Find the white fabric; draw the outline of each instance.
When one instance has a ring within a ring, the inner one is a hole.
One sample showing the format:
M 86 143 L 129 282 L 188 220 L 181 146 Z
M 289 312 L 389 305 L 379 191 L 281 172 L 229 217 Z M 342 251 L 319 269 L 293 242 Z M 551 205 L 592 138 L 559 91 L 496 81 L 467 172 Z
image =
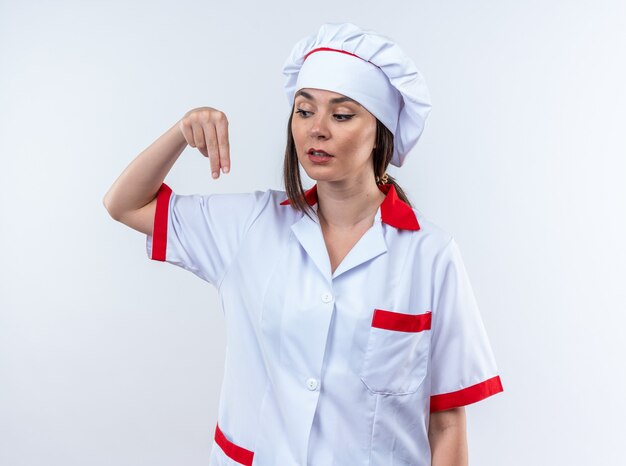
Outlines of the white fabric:
M 352 23 L 324 23 L 317 32 L 298 41 L 283 64 L 282 73 L 287 77 L 284 86 L 289 106 L 293 106 L 295 92 L 304 87 L 318 88 L 341 93 L 358 101 L 383 123 L 394 135 L 394 151 L 391 164 L 400 167 L 421 136 L 431 108 L 430 95 L 424 79 L 413 62 L 396 43 L 388 37 L 374 31 L 362 29 Z M 362 59 L 362 63 L 349 59 L 345 53 L 333 51 L 318 51 L 306 57 L 309 53 L 318 48 L 328 48 L 351 53 Z M 299 75 L 306 65 L 306 78 L 299 80 Z M 306 63 L 312 58 L 311 64 Z
M 402 98 L 399 92 L 392 86 L 384 73 L 376 66 L 352 55 L 331 51 L 321 50 L 310 54 L 303 64 L 297 79 L 296 89 L 311 88 L 331 90 L 352 98 L 358 102 L 381 121 L 392 133 L 396 133 L 398 121 L 398 116 L 402 103 Z
M 258 191 L 253 193 L 217 194 L 205 195 L 194 194 L 188 195 L 177 195 L 172 192 L 168 210 L 167 261 L 190 271 L 205 281 L 217 287 L 240 245 L 243 234 L 248 228 L 251 217 L 263 193 Z M 152 236 L 147 236 L 147 248 L 151 256 L 152 246 Z M 237 210 L 237 216 L 232 213 L 233 205 Z
M 400 229 L 383 221 L 384 215 L 402 215 L 398 201 L 384 213 L 379 206 L 373 226 L 364 234 L 333 273 L 319 222 L 280 202 L 287 198 L 285 191 L 271 190 L 237 194 L 172 195 L 158 197 L 159 221 L 167 221 L 165 261 L 188 270 L 217 288 L 227 331 L 226 361 L 217 422 L 228 441 L 251 453 L 254 462 L 237 462 L 215 442 L 210 454 L 209 466 L 250 464 L 258 466 L 320 466 L 393 465 L 431 466 L 431 453 L 427 436 L 432 396 L 451 393 L 469 404 L 498 392 L 477 396 L 468 388 L 497 376 L 497 368 L 456 240 L 413 208 L 409 212 L 419 223 L 419 230 Z M 374 310 L 432 317 L 431 329 L 411 332 L 382 329 L 372 325 Z M 153 236 L 146 235 L 146 253 L 152 258 Z

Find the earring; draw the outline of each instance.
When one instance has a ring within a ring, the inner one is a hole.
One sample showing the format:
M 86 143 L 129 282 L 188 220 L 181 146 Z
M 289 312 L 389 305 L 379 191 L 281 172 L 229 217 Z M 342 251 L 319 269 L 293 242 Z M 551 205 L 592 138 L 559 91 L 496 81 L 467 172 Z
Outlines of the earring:
M 388 175 L 386 171 L 382 177 L 383 178 L 377 176 L 376 179 L 376 183 L 379 184 L 387 184 L 388 182 Z

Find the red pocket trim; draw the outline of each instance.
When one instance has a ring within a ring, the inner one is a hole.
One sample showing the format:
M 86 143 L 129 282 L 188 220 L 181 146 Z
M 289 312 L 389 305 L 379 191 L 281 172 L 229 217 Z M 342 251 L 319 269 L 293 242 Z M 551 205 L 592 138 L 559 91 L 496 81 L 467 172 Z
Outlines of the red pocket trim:
M 420 314 L 407 314 L 380 309 L 376 309 L 375 308 L 371 326 L 383 329 L 408 332 L 418 332 L 431 329 L 431 320 L 432 312 L 430 311 Z
M 237 445 L 226 438 L 226 437 L 217 423 L 215 433 L 215 441 L 228 457 L 241 464 L 248 466 L 252 465 L 254 453 L 251 451 Z

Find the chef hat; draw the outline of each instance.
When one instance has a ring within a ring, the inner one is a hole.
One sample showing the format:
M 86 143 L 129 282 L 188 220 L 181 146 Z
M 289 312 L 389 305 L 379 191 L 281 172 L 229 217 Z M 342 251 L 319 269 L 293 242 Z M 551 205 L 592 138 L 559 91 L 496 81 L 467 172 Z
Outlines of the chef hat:
M 285 88 L 289 105 L 293 105 L 295 92 L 302 88 L 312 88 L 330 90 L 352 98 L 357 101 L 386 126 L 394 134 L 394 151 L 391 164 L 400 167 L 411 149 L 415 146 L 422 132 L 431 107 L 429 91 L 422 76 L 411 59 L 389 38 L 370 30 L 364 30 L 351 23 L 324 23 L 316 33 L 305 38 L 296 43 L 283 66 L 283 73 L 286 77 Z

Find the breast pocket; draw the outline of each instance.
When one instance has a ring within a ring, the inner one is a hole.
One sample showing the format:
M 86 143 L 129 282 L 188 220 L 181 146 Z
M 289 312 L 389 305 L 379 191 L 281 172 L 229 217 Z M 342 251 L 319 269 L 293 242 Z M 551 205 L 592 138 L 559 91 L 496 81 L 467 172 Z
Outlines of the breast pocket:
M 426 376 L 429 356 L 431 333 L 431 311 L 415 314 L 397 312 L 381 309 L 374 309 L 361 371 L 360 378 L 369 390 L 374 393 L 398 395 L 411 393 L 417 390 Z

